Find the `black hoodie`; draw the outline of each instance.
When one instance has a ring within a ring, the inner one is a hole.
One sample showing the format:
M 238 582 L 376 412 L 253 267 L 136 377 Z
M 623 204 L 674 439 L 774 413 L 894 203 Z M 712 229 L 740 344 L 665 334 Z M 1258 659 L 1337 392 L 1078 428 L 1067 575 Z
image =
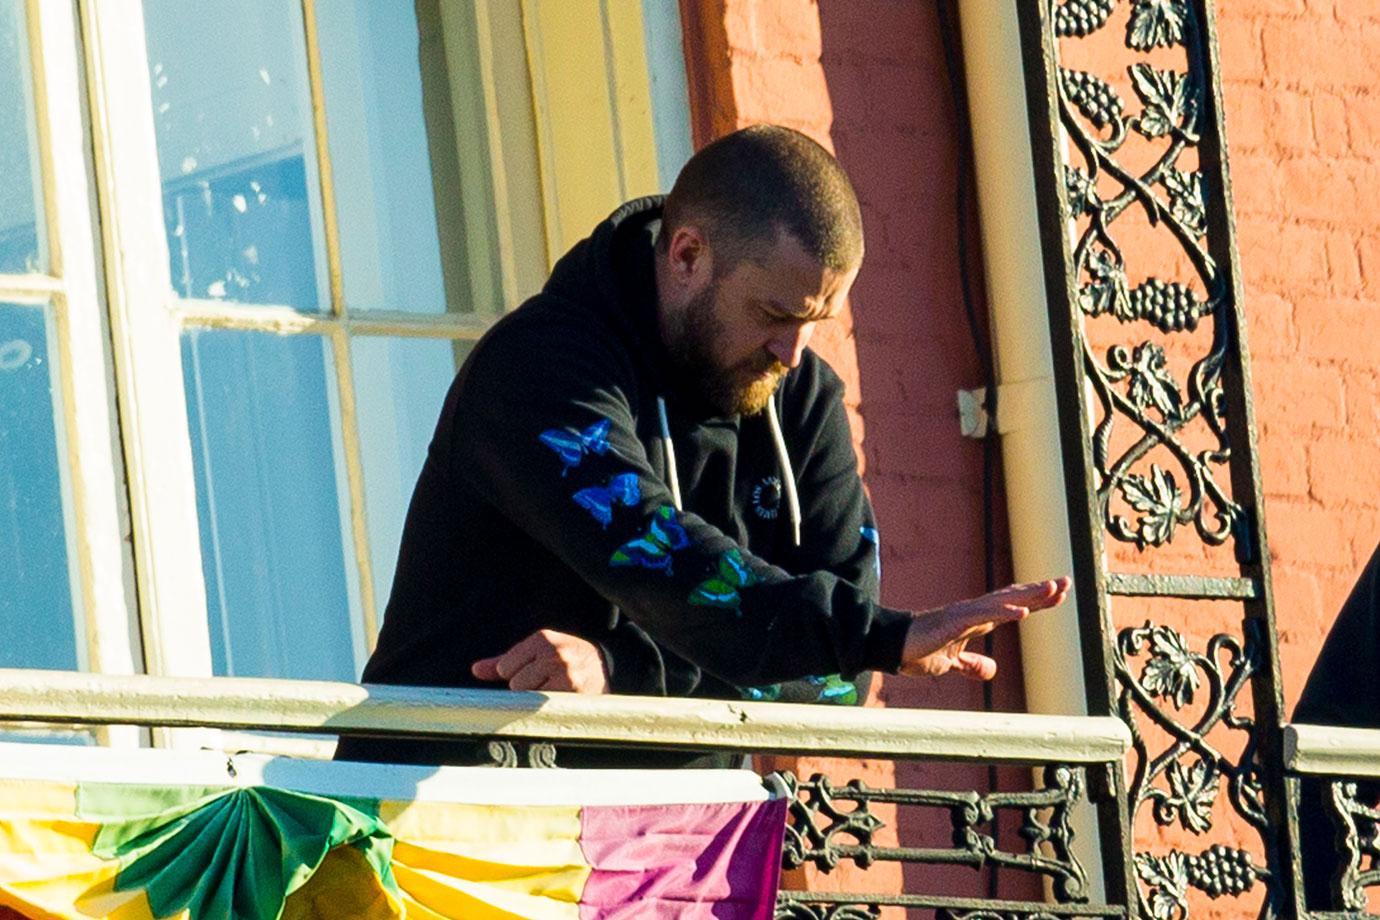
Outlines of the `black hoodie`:
M 364 682 L 457 687 L 487 686 L 469 672 L 472 661 L 501 653 L 542 627 L 583 636 L 602 648 L 613 692 L 656 695 L 767 698 L 853 696 L 845 680 L 818 677 L 780 691 L 781 681 L 898 668 L 909 615 L 877 604 L 879 565 L 875 523 L 860 481 L 842 400 L 843 384 L 822 359 L 807 350 L 773 397 L 789 461 L 783 465 L 766 415 L 717 417 L 674 385 L 657 327 L 653 251 L 661 200 L 641 198 L 622 207 L 559 261 L 543 291 L 489 329 L 463 366 L 448 395 L 407 516 L 395 581 L 376 651 L 363 672 Z M 800 540 L 796 546 L 783 478 L 792 474 L 798 491 Z M 658 399 L 663 401 L 676 467 L 669 465 Z M 449 755 L 430 754 L 416 759 L 468 760 L 458 747 Z M 340 757 L 368 756 L 359 744 L 344 744 Z M 381 759 L 402 760 L 392 745 L 375 753 Z M 683 500 L 679 511 L 669 485 L 675 479 Z

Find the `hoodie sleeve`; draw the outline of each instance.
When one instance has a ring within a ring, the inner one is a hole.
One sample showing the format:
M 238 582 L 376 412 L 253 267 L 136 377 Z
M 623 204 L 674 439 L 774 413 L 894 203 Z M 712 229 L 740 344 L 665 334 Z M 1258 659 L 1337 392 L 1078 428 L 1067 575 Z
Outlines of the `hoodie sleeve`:
M 659 696 L 689 696 L 701 684 L 701 671 L 698 667 L 661 647 L 639 626 L 621 613 L 618 622 L 611 631 L 597 640 L 605 665 L 610 687 L 613 693 Z
M 812 675 L 897 669 L 910 614 L 878 606 L 871 590 L 825 569 L 793 575 L 756 557 L 695 514 L 675 510 L 670 493 L 652 467 L 635 432 L 631 398 L 635 377 L 624 354 L 601 337 L 599 328 L 567 321 L 527 321 L 515 314 L 474 353 L 460 381 L 451 444 L 452 471 L 581 576 L 659 644 L 731 684 L 751 686 Z M 522 560 L 513 560 L 512 572 L 521 572 Z

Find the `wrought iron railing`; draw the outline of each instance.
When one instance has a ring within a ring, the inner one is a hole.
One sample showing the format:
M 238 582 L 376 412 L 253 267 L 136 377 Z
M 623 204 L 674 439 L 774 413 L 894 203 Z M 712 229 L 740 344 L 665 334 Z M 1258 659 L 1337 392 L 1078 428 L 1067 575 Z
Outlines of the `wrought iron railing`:
M 1299 787 L 1307 772 L 1286 771 L 1283 706 L 1245 332 L 1246 316 L 1234 225 L 1215 5 L 1211 0 L 1034 0 L 1017 2 L 1071 532 L 1090 713 L 1120 716 L 1134 736 L 1124 807 L 1102 806 L 1103 855 L 1118 854 L 1124 874 L 1109 899 L 1126 899 L 1143 920 L 1182 920 L 1207 902 L 1234 916 L 1299 917 L 1307 914 L 1299 847 Z M 1361 759 L 1327 779 L 1344 864 L 1325 911 L 1361 911 L 1366 887 L 1378 884 L 1375 802 L 1358 795 L 1357 775 L 1372 775 Z

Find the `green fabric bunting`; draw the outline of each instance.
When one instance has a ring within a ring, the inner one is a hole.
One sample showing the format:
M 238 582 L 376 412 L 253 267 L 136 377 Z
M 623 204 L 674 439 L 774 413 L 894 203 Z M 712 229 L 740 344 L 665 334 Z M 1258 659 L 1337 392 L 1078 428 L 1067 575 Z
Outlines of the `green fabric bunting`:
M 286 898 L 309 879 L 332 847 L 349 844 L 358 848 L 389 891 L 397 891 L 390 867 L 394 839 L 377 815 L 377 802 L 363 799 L 342 800 L 269 787 L 181 788 L 85 784 L 78 789 L 78 811 L 82 818 L 102 823 L 91 848 L 96 855 L 122 863 L 115 881 L 117 890 L 144 890 L 154 916 L 167 917 L 188 909 L 192 919 L 229 918 L 236 920 L 279 920 Z

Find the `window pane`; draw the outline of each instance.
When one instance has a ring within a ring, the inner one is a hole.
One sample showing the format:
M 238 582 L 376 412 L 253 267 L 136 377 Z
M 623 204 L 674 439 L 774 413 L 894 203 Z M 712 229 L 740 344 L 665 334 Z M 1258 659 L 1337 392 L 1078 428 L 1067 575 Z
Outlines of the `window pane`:
M 49 348 L 50 336 L 45 308 L 0 304 L 0 637 L 0 667 L 75 669 L 84 665 L 79 654 L 76 591 L 70 572 L 70 557 L 64 507 L 60 415 L 55 409 L 58 402 L 58 379 Z
M 352 354 L 376 603 L 381 618 L 390 591 L 406 512 L 448 388 L 472 343 L 443 340 L 363 338 L 352 341 Z
M 300 0 L 218 0 L 214 3 L 188 3 L 183 0 L 144 0 L 145 25 L 172 284 L 180 296 L 293 306 L 303 310 L 324 310 L 328 303 L 315 145 Z
M 0 145 L 0 273 L 43 272 L 47 270 L 46 233 L 38 232 L 43 222 L 41 190 L 38 180 L 38 161 L 27 29 L 23 0 L 0 0 L 0 134 L 5 140 Z
M 183 361 L 195 471 L 212 656 L 215 674 L 347 680 L 357 677 L 356 651 L 362 647 L 348 522 L 348 504 L 334 409 L 335 393 L 328 340 L 312 336 L 284 336 L 253 332 L 192 330 L 183 334 Z
M 316 6 L 328 122 L 329 145 L 339 221 L 345 297 L 349 309 L 390 310 L 435 314 L 446 312 L 446 301 L 433 181 L 453 192 L 458 186 L 453 138 L 436 138 L 450 147 L 429 152 L 416 14 L 413 3 L 380 3 L 375 0 L 334 0 Z M 439 154 L 442 176 L 433 176 L 432 152 Z

